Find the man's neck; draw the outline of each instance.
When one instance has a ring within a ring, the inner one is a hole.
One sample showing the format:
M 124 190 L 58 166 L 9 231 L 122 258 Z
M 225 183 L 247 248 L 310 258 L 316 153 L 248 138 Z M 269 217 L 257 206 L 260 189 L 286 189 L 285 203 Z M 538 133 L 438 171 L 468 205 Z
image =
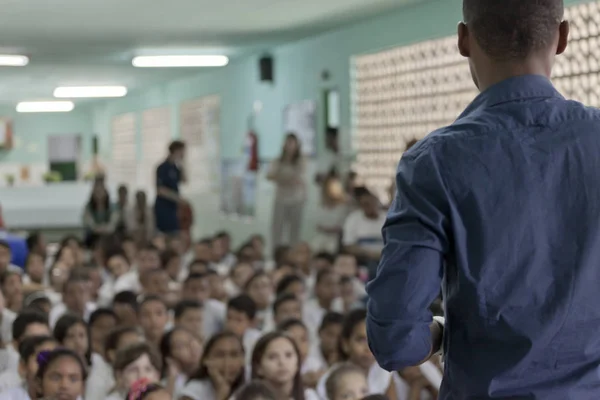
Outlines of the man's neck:
M 490 63 L 484 67 L 478 77 L 478 87 L 481 92 L 494 85 L 508 79 L 515 77 L 529 75 L 538 75 L 550 78 L 552 66 L 547 60 L 544 60 L 539 57 L 533 57 L 522 62 Z

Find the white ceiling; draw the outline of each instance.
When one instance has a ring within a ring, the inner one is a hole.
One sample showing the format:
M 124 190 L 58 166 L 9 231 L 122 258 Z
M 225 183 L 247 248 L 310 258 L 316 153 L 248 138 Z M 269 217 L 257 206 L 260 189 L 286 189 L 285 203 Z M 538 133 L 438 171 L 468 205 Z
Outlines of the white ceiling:
M 54 87 L 61 85 L 123 84 L 132 89 L 195 72 L 188 70 L 134 69 L 129 62 L 134 54 L 153 52 L 223 52 L 232 56 L 248 50 L 298 39 L 420 0 L 101 0 L 0 0 L 0 52 L 15 52 L 27 54 L 31 57 L 30 65 L 24 68 L 0 68 L 0 103 L 13 106 L 18 101 L 51 98 Z

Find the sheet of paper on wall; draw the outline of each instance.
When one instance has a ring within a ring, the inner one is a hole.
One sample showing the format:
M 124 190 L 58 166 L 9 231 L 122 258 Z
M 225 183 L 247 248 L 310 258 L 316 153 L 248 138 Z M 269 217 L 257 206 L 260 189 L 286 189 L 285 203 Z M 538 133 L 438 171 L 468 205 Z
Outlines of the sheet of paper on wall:
M 316 122 L 316 102 L 311 100 L 306 100 L 288 105 L 284 110 L 283 120 L 284 122 L 284 135 L 290 133 L 296 134 L 302 146 L 302 151 L 305 156 L 315 156 Z

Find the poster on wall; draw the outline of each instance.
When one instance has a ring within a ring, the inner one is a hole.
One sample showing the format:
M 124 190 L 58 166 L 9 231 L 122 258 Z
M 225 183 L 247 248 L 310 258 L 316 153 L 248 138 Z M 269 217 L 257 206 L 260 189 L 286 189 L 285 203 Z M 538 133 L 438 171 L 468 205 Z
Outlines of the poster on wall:
M 228 216 L 248 217 L 253 218 L 256 212 L 256 195 L 257 175 L 256 171 L 249 170 L 245 159 L 222 160 L 220 175 L 221 179 L 220 202 L 220 208 L 222 213 Z
M 220 177 L 220 97 L 215 95 L 200 98 L 187 101 L 181 104 L 180 113 L 181 138 L 186 142 L 187 159 L 189 164 L 187 170 L 189 188 L 195 192 L 217 191 L 221 185 Z
M 311 157 L 316 155 L 316 110 L 317 106 L 315 101 L 309 100 L 291 104 L 285 107 L 283 114 L 284 134 L 292 133 L 296 134 L 302 146 L 302 151 L 303 155 Z

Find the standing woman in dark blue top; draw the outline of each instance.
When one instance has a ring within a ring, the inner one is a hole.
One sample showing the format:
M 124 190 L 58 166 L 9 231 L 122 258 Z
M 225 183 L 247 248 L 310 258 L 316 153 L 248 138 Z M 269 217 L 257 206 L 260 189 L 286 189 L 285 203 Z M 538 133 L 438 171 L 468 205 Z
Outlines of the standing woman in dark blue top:
M 185 181 L 185 175 L 182 167 L 185 151 L 185 146 L 184 142 L 176 140 L 171 143 L 169 147 L 169 154 L 166 160 L 158 166 L 156 173 L 156 180 L 157 194 L 154 209 L 157 230 L 162 233 L 170 235 L 177 234 L 180 229 L 178 218 L 178 205 L 184 201 L 179 192 L 179 184 Z

